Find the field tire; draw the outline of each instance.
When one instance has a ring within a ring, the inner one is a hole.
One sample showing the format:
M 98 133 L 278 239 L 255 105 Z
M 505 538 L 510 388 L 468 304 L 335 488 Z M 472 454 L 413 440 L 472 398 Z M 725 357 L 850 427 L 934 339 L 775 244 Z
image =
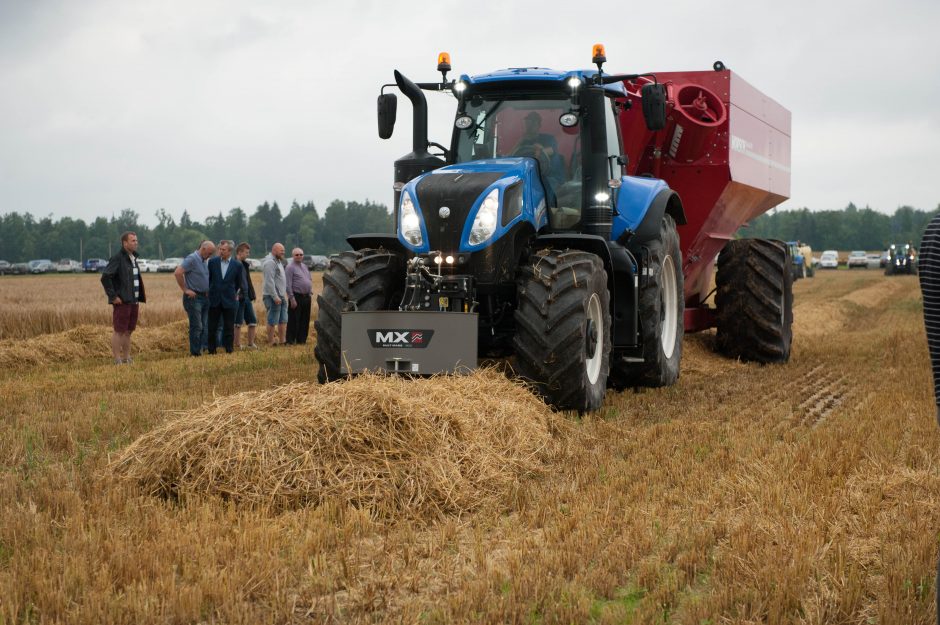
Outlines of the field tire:
M 811 278 L 815 277 L 815 269 L 811 264 L 807 269 L 807 277 Z
M 894 271 L 893 261 L 886 264 L 885 268 L 884 273 L 885 276 L 889 276 L 893 275 Z
M 645 284 L 639 291 L 638 309 L 643 355 L 643 363 L 612 362 L 610 381 L 612 387 L 618 390 L 636 386 L 661 387 L 674 384 L 679 379 L 684 333 L 684 281 L 680 243 L 674 219 L 668 214 L 663 217 L 658 238 L 648 244 L 650 265 Z M 671 327 L 674 332 L 669 332 L 667 326 Z
M 314 353 L 319 365 L 317 379 L 321 384 L 342 378 L 341 327 L 342 312 L 350 310 L 369 311 L 396 309 L 404 289 L 405 263 L 401 256 L 382 249 L 366 249 L 358 251 L 346 251 L 331 257 L 329 266 L 323 275 L 323 290 L 317 298 L 319 313 L 314 325 L 317 335 L 317 340 Z
M 597 410 L 605 398 L 612 341 L 611 330 L 610 299 L 605 268 L 599 256 L 578 250 L 546 250 L 533 256 L 520 268 L 517 284 L 516 332 L 513 341 L 516 374 L 530 382 L 545 401 L 556 409 L 572 409 L 581 412 Z
M 718 258 L 716 303 L 717 307 L 717 348 L 724 355 L 746 361 L 765 363 L 786 363 L 790 356 L 792 341 L 793 302 L 791 273 L 785 269 L 792 263 L 787 245 L 779 241 L 762 239 L 731 240 L 724 248 Z

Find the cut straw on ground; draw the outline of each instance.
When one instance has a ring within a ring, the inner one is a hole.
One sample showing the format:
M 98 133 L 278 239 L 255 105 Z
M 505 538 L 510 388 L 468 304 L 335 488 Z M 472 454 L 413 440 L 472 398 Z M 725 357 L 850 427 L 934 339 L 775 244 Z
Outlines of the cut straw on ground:
M 81 325 L 67 331 L 41 335 L 28 339 L 10 339 L 0 341 L 0 370 L 18 370 L 45 364 L 55 364 L 94 358 L 111 358 L 111 342 L 112 330 L 109 326 Z M 132 354 L 143 352 L 187 352 L 188 326 L 184 320 L 155 327 L 141 328 L 132 334 Z
M 222 397 L 200 408 L 178 416 L 132 443 L 110 467 L 115 475 L 136 484 L 146 493 L 164 497 L 217 496 L 243 505 L 281 511 L 334 501 L 368 511 L 375 519 L 430 518 L 468 513 L 501 502 L 519 481 L 539 474 L 555 447 L 556 416 L 525 387 L 496 371 L 482 370 L 468 376 L 418 379 L 370 375 L 322 386 L 298 382 L 263 391 Z

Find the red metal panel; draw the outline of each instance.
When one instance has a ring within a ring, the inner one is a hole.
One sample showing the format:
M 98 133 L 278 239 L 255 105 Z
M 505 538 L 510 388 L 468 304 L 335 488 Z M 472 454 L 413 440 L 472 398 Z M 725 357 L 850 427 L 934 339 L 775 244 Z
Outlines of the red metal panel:
M 686 332 L 695 332 L 705 330 L 716 326 L 717 322 L 714 308 L 710 308 L 703 306 L 686 308 L 684 312 L 684 327 Z
M 790 193 L 790 112 L 728 70 L 657 73 L 658 81 L 667 85 L 668 112 L 666 129 L 655 133 L 647 131 L 642 117 L 638 84 L 626 83 L 633 106 L 620 115 L 625 154 L 629 157 L 628 173 L 635 175 L 647 174 L 664 179 L 681 196 L 688 222 L 679 228 L 683 259 L 686 306 L 696 310 L 710 287 L 715 257 L 740 226 L 785 200 Z M 702 329 L 703 313 L 696 312 L 686 323 L 688 330 Z

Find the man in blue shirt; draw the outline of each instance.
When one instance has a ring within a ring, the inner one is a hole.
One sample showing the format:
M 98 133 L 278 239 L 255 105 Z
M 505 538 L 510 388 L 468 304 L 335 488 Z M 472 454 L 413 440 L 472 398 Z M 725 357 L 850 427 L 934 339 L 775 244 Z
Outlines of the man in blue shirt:
M 242 263 L 231 258 L 233 243 L 229 241 L 221 241 L 219 245 L 219 255 L 208 260 L 209 284 L 208 348 L 209 354 L 216 354 L 217 334 L 220 316 L 224 327 L 223 343 L 226 353 L 232 353 L 233 348 L 235 312 L 238 306 L 237 293 L 242 284 Z
M 198 249 L 185 258 L 183 262 L 175 271 L 176 280 L 183 293 L 183 305 L 189 319 L 189 339 L 191 356 L 201 356 L 202 346 L 207 342 L 209 302 L 208 298 L 209 284 L 209 274 L 207 264 L 208 258 L 212 256 L 216 248 L 212 241 L 204 241 Z

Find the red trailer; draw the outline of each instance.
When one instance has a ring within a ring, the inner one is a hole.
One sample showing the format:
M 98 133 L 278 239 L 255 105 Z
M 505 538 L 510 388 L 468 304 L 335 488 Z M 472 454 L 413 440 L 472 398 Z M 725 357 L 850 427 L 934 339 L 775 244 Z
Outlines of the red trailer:
M 668 114 L 666 127 L 657 133 L 647 130 L 642 117 L 625 110 L 620 119 L 625 153 L 629 157 L 628 172 L 632 175 L 646 174 L 665 180 L 682 198 L 688 224 L 678 227 L 683 258 L 686 331 L 699 331 L 716 325 L 715 309 L 705 305 L 704 301 L 711 290 L 716 257 L 741 226 L 787 199 L 790 192 L 790 147 L 791 113 L 719 63 L 714 71 L 657 73 L 655 78 L 666 86 Z M 634 109 L 640 106 L 640 89 L 649 79 L 626 82 Z

